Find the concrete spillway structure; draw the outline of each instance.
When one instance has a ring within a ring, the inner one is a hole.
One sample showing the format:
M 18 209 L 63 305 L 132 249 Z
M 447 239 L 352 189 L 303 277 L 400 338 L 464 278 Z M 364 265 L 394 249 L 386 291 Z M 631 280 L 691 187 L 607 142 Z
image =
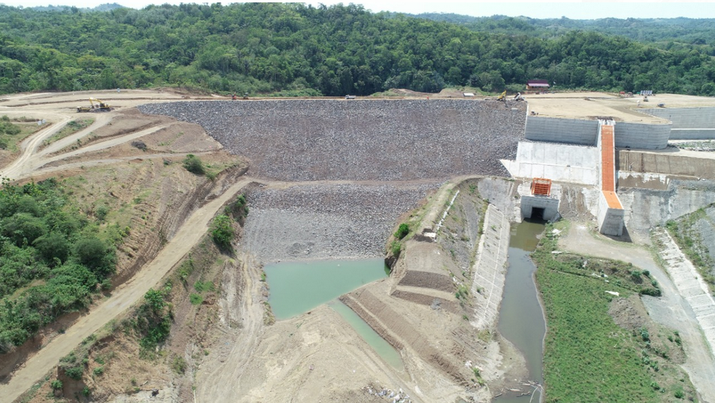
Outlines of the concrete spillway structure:
M 550 179 L 542 178 L 534 178 L 530 185 L 525 183 L 519 186 L 518 191 L 520 198 L 520 204 L 522 217 L 526 219 L 541 219 L 549 221 L 557 219 L 559 215 L 558 211 L 561 192 L 561 187 L 552 183 Z
M 598 146 L 601 155 L 600 174 L 600 181 L 601 193 L 599 198 L 598 221 L 600 232 L 607 235 L 620 236 L 623 234 L 625 212 L 616 192 L 615 147 L 615 123 L 612 121 L 599 121 L 599 129 Z

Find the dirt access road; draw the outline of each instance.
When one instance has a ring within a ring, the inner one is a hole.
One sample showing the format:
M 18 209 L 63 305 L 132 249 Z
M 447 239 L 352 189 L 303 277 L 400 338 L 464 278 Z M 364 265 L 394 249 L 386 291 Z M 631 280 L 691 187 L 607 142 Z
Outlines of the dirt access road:
M 715 362 L 691 307 L 679 292 L 671 279 L 654 260 L 650 252 L 643 247 L 631 244 L 624 244 L 590 232 L 584 224 L 572 223 L 566 236 L 562 237 L 559 243 L 560 247 L 567 251 L 597 257 L 620 260 L 631 263 L 641 269 L 650 271 L 659 283 L 664 294 L 659 298 L 643 296 L 642 299 L 651 318 L 657 322 L 679 331 L 682 339 L 687 358 L 683 366 L 700 395 L 702 401 L 709 402 L 715 402 Z
M 215 198 L 201 207 L 188 218 L 177 233 L 164 247 L 156 258 L 131 280 L 113 291 L 111 296 L 92 310 L 64 333 L 54 339 L 38 353 L 28 360 L 20 370 L 16 371 L 8 383 L 0 385 L 0 394 L 9 402 L 14 400 L 27 390 L 43 375 L 56 366 L 59 359 L 68 354 L 82 341 L 139 300 L 147 291 L 157 284 L 172 267 L 182 259 L 189 250 L 196 245 L 206 232 L 209 222 L 220 208 L 245 186 L 251 183 L 251 179 L 244 179 L 219 192 Z

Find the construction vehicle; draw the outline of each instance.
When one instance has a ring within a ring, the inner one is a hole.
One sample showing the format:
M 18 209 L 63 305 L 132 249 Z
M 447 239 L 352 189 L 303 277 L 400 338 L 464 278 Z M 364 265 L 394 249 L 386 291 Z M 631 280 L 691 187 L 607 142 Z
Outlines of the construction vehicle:
M 113 109 L 109 104 L 105 103 L 98 99 L 94 98 L 89 98 L 90 105 L 89 107 L 85 106 L 77 106 L 77 112 L 107 112 L 113 110 Z
M 506 98 L 507 92 L 506 90 L 501 93 L 501 94 L 497 99 L 497 101 L 502 101 L 506 102 Z

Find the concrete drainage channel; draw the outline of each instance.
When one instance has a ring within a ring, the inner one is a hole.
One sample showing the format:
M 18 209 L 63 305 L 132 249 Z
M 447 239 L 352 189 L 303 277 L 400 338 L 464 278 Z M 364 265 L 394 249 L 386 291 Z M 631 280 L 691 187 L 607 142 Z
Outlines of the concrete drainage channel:
M 715 356 L 713 349 L 715 345 L 715 302 L 706 284 L 693 265 L 685 256 L 675 243 L 671 236 L 661 227 L 654 231 L 654 238 L 663 244 L 660 254 L 665 263 L 665 267 L 678 290 L 693 311 L 708 343 L 711 355 Z

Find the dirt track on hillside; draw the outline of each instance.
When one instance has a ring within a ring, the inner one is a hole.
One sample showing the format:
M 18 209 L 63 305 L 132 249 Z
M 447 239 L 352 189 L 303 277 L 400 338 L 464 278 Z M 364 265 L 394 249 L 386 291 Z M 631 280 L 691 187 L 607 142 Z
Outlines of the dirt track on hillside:
M 68 354 L 82 341 L 139 300 L 146 292 L 157 284 L 184 256 L 201 239 L 208 227 L 209 222 L 223 205 L 240 190 L 251 182 L 250 179 L 244 179 L 233 184 L 225 190 L 219 189 L 215 198 L 198 209 L 188 218 L 174 237 L 168 241 L 156 258 L 142 269 L 132 280 L 117 288 L 107 300 L 93 309 L 63 334 L 57 337 L 34 356 L 27 361 L 21 369 L 15 372 L 9 382 L 0 386 L 0 395 L 7 397 L 8 401 L 12 401 L 30 388 L 40 374 L 44 374 L 51 370 L 62 357 Z

